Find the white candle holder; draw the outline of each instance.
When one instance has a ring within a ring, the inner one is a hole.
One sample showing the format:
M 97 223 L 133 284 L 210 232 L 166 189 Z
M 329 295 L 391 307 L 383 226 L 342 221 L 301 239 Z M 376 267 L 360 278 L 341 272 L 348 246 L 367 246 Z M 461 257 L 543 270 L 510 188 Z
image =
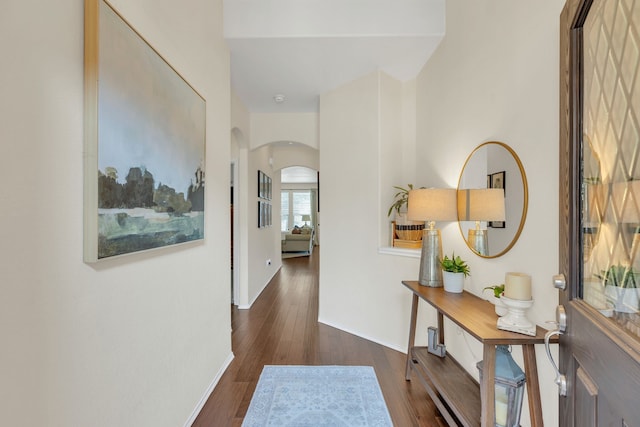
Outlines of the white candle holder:
M 527 335 L 534 336 L 536 335 L 536 325 L 526 317 L 526 310 L 530 308 L 533 304 L 533 300 L 519 300 L 508 298 L 503 296 L 499 299 L 507 306 L 507 314 L 499 318 L 497 324 L 498 329 L 510 331 Z

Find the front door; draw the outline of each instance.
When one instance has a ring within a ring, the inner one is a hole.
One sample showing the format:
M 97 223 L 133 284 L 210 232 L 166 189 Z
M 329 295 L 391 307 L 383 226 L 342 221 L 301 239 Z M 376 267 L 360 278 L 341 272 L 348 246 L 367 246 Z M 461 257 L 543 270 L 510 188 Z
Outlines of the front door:
M 566 375 L 566 395 L 560 397 L 560 425 L 580 427 L 601 426 L 640 426 L 640 321 L 638 298 L 640 289 L 640 0 L 568 0 L 561 16 L 560 39 L 560 269 L 566 280 L 566 288 L 560 291 L 560 303 L 567 315 L 567 328 L 560 336 L 559 373 Z

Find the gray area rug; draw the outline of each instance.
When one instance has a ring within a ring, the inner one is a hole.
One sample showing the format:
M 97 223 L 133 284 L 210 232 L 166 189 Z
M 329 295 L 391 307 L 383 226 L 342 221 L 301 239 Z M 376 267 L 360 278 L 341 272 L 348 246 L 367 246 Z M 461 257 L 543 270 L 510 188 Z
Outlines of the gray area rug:
M 242 425 L 244 427 L 273 426 L 286 427 L 317 427 L 321 426 L 332 427 L 353 427 L 364 426 L 389 427 L 393 425 L 373 368 L 369 366 L 275 366 L 269 365 L 264 367 Z

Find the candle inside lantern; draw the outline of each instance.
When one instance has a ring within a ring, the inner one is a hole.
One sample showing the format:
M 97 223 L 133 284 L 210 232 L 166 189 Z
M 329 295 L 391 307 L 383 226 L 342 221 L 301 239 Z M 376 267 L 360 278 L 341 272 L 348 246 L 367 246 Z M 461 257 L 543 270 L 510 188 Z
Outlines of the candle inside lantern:
M 528 274 L 511 272 L 506 274 L 504 296 L 507 298 L 518 300 L 529 301 L 532 299 L 531 286 L 531 278 Z
M 496 425 L 501 426 L 507 426 L 508 401 L 508 398 L 504 392 L 496 395 L 495 406 L 495 419 Z

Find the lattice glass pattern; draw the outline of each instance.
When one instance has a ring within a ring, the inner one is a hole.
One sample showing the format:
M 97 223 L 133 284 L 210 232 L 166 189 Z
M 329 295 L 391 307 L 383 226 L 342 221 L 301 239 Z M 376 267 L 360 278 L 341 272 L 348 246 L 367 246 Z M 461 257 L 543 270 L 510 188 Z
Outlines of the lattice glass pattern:
M 620 313 L 638 313 L 638 290 L 633 285 L 631 293 L 636 297 L 622 301 L 617 290 L 612 290 L 607 286 L 613 282 L 612 267 L 622 269 L 616 270 L 627 285 L 640 284 L 640 207 L 640 28 L 640 0 L 595 0 L 583 28 L 584 63 L 583 86 L 583 164 L 582 213 L 584 262 L 583 299 L 606 315 L 621 318 Z M 629 329 L 640 336 L 640 330 L 632 325 Z

